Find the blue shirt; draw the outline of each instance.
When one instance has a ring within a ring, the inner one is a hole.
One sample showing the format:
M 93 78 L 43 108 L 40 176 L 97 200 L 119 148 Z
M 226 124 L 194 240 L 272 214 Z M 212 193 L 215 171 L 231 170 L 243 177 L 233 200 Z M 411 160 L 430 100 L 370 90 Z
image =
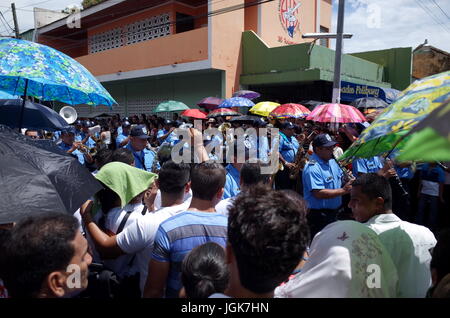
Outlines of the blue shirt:
M 317 189 L 317 190 L 324 189 L 338 189 L 342 187 L 343 172 L 342 171 L 334 159 L 332 159 L 326 162 L 321 159 L 315 154 L 313 154 L 310 161 L 306 165 L 302 177 L 304 192 L 304 198 L 307 202 L 309 209 L 336 209 L 340 207 L 342 203 L 342 199 L 340 196 L 329 199 L 318 199 L 313 195 L 312 190 Z
M 120 146 L 119 146 L 122 141 L 126 139 L 129 135 L 127 134 L 121 133 L 123 134 L 118 135 L 116 139 L 116 148 L 120 148 Z M 122 148 L 127 146 L 125 145 L 126 146 L 122 146 Z
M 227 172 L 226 176 L 226 180 L 224 188 L 224 193 L 222 199 L 226 199 L 227 198 L 236 196 L 240 191 L 240 174 L 238 170 L 231 164 L 228 164 L 225 168 Z
M 286 161 L 290 163 L 294 162 L 296 154 L 298 150 L 299 144 L 295 137 L 292 136 L 289 138 L 281 132 L 278 134 L 280 135 L 279 144 L 279 151 L 282 156 Z
M 173 132 L 171 133 L 163 140 L 161 137 L 169 132 L 168 130 L 162 129 L 157 132 L 157 139 L 160 143 L 161 145 L 164 141 L 164 143 L 167 143 L 173 146 L 174 145 L 179 141 L 177 135 Z
M 227 216 L 217 213 L 186 211 L 177 214 L 162 222 L 157 231 L 154 242 L 154 246 L 152 254 L 152 259 L 161 262 L 170 262 L 170 268 L 168 277 L 166 283 L 166 298 L 177 298 L 179 291 L 182 287 L 181 278 L 181 263 L 186 255 L 194 248 L 208 242 L 214 242 L 224 247 L 226 246 L 227 236 Z
M 421 169 L 420 176 L 422 180 L 424 180 L 439 183 L 444 183 L 445 181 L 445 173 L 443 169 L 441 167 L 437 166 L 433 167 L 434 168 L 429 169 L 429 164 L 428 163 L 424 164 L 423 164 Z
M 404 179 L 411 179 L 415 176 L 414 175 L 412 168 L 410 167 L 401 168 L 397 166 L 395 166 L 395 168 L 396 172 L 399 177 L 399 178 Z
M 143 149 L 140 153 L 135 151 L 132 147 L 131 143 L 128 143 L 125 148 L 126 148 L 132 151 L 135 161 L 135 167 L 150 172 L 152 172 L 152 166 L 156 156 L 156 153 L 146 148 Z M 159 163 L 158 162 L 156 166 L 159 170 Z
M 77 157 L 78 160 L 81 165 L 85 165 L 85 161 L 84 154 L 77 149 L 78 150 L 74 150 L 71 154 Z M 63 142 L 62 142 L 58 144 L 58 146 L 59 148 L 66 152 L 72 148 L 72 146 L 70 145 L 68 145 Z
M 375 157 L 367 158 L 359 158 L 353 161 L 352 164 L 352 171 L 354 176 L 357 177 L 359 173 L 375 173 L 383 167 L 383 165 L 380 160 L 378 156 L 373 156 Z
M 89 148 L 93 148 L 96 147 L 96 143 L 90 136 L 84 144 Z M 75 141 L 81 141 L 86 138 L 87 135 L 83 132 L 80 132 L 78 136 L 77 134 L 75 137 Z

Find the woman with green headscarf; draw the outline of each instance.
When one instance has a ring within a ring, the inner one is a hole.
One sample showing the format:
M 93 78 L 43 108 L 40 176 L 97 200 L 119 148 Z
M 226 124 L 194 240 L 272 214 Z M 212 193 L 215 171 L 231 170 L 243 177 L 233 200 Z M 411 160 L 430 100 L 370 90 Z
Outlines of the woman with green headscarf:
M 95 222 L 108 234 L 114 235 L 119 233 L 125 227 L 131 224 L 145 213 L 147 209 L 143 202 L 145 195 L 151 192 L 157 175 L 120 162 L 111 162 L 102 167 L 95 177 L 101 182 L 104 188 L 96 194 L 97 201 L 100 205 L 101 211 L 97 213 L 94 217 Z M 138 273 L 138 267 L 134 263 L 134 255 L 127 254 L 119 257 L 113 260 L 108 260 L 104 262 L 106 266 L 116 273 L 121 278 L 131 276 Z

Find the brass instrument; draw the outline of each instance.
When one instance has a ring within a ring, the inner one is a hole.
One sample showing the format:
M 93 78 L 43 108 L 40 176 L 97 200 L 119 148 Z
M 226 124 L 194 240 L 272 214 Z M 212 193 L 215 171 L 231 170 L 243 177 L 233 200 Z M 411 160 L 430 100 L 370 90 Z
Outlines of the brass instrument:
M 352 181 L 356 179 L 353 175 L 351 171 L 346 168 L 346 167 L 341 164 L 333 154 L 333 158 L 336 162 L 342 171 L 344 175 L 345 184 L 346 182 Z
M 294 162 L 294 168 L 291 169 L 289 176 L 290 179 L 295 180 L 298 176 L 301 169 L 302 171 L 307 161 L 306 153 L 307 153 L 304 148 L 304 144 L 308 144 L 315 134 L 316 134 L 314 130 L 309 136 L 305 137 L 305 139 L 299 146 Z

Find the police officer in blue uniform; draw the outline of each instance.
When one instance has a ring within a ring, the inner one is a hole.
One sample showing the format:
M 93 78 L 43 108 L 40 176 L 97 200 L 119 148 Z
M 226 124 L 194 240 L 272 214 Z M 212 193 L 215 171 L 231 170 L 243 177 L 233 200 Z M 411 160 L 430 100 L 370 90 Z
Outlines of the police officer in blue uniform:
M 352 165 L 352 171 L 354 176 L 357 177 L 361 174 L 372 173 L 377 173 L 382 167 L 383 169 L 383 164 L 378 156 L 373 156 L 375 157 L 367 158 L 360 158 L 353 160 Z
M 91 137 L 89 133 L 89 128 L 93 126 L 93 123 L 88 120 L 82 122 L 82 130 L 78 136 L 75 136 L 75 141 L 79 141 L 88 147 L 89 149 L 94 148 L 96 147 L 96 143 Z
M 157 139 L 160 145 L 164 143 L 166 143 L 172 146 L 177 143 L 178 139 L 175 133 L 174 134 L 175 127 L 174 123 L 170 120 L 165 120 L 164 123 L 163 129 L 159 130 L 157 133 Z
M 62 130 L 61 135 L 61 143 L 58 144 L 58 147 L 64 151 L 74 156 L 78 159 L 79 163 L 85 166 L 89 163 L 93 163 L 93 159 L 90 154 L 86 151 L 87 152 L 82 152 L 79 150 L 81 145 L 80 141 L 75 142 L 75 129 L 72 127 L 65 130 Z
M 342 205 L 342 196 L 349 193 L 351 189 L 351 181 L 345 182 L 343 172 L 337 163 L 333 158 L 333 152 L 336 142 L 327 134 L 320 134 L 313 139 L 313 149 L 314 153 L 309 161 L 305 166 L 302 177 L 304 193 L 304 199 L 306 200 L 309 210 L 307 217 L 311 235 L 312 238 L 327 225 L 335 221 Z
M 279 140 L 279 159 L 283 166 L 283 170 L 278 171 L 275 177 L 275 186 L 277 190 L 282 189 L 294 189 L 295 185 L 295 180 L 290 179 L 289 175 L 291 170 L 295 167 L 294 164 L 297 153 L 299 146 L 298 140 L 294 137 L 294 132 L 295 126 L 290 122 L 286 121 L 280 125 Z
M 130 132 L 130 140 L 126 147 L 124 147 L 132 151 L 135 161 L 135 167 L 141 169 L 151 172 L 152 170 L 154 160 L 157 160 L 155 152 L 150 150 L 146 148 L 148 140 L 150 137 L 146 132 L 144 125 L 139 125 L 132 128 Z M 156 164 L 156 168 L 160 168 L 158 164 Z
M 124 121 L 122 124 L 122 133 L 119 134 L 116 139 L 116 149 L 118 149 L 124 147 L 128 144 L 130 138 L 129 133 L 130 133 L 131 123 L 128 121 Z

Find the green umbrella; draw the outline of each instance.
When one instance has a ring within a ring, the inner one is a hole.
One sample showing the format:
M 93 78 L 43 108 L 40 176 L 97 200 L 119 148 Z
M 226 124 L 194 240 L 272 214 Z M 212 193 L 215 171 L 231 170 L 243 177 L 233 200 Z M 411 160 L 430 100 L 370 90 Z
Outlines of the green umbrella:
M 414 160 L 421 161 L 450 161 L 450 99 L 447 102 L 433 111 L 426 119 L 422 121 L 410 131 L 411 135 L 397 158 L 400 161 Z
M 359 137 L 339 160 L 348 160 L 355 157 L 369 157 L 386 154 L 396 148 L 402 150 L 409 137 L 404 138 L 409 132 L 414 127 L 421 121 L 425 119 L 430 113 L 450 97 L 450 71 L 446 71 L 417 81 L 410 85 L 395 102 L 388 107 L 369 127 L 365 129 Z
M 181 111 L 189 109 L 190 108 L 183 103 L 182 102 L 169 100 L 161 103 L 153 110 L 154 113 L 163 112 L 168 112 Z

